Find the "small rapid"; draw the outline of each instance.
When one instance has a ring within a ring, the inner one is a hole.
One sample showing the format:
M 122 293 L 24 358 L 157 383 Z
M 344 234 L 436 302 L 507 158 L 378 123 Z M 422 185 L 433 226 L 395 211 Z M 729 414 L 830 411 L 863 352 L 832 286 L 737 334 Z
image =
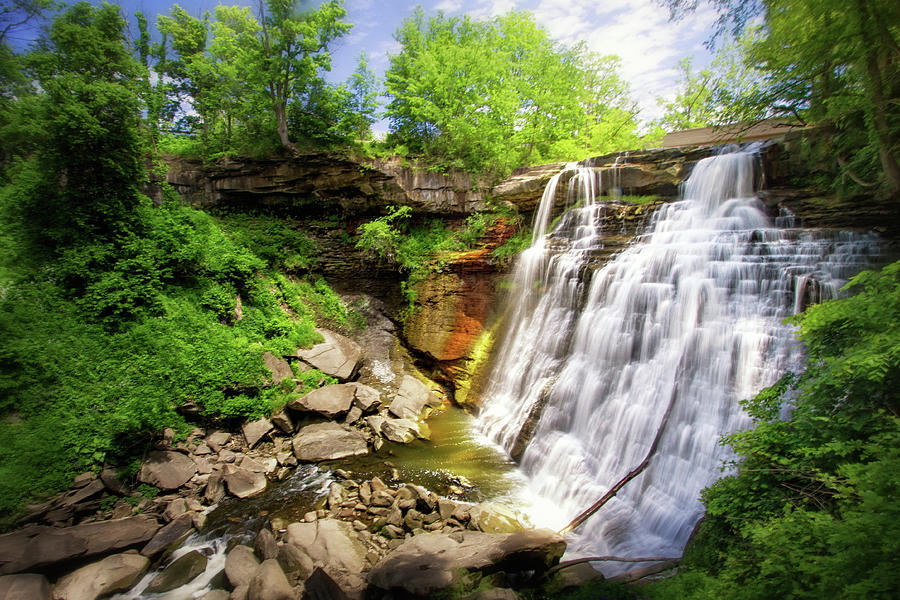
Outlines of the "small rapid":
M 556 507 L 531 515 L 535 523 L 559 528 L 599 498 L 645 458 L 667 412 L 671 413 L 647 469 L 568 539 L 573 555 L 678 556 L 702 513 L 699 492 L 718 477 L 728 450 L 719 444 L 720 435 L 751 425 L 739 402 L 776 381 L 784 372 L 802 367 L 803 355 L 792 326 L 783 320 L 811 302 L 836 297 L 845 280 L 866 266 L 877 251 L 876 236 L 793 228 L 789 214 L 773 221 L 753 192 L 758 173 L 755 151 L 728 152 L 699 162 L 683 186 L 682 199 L 662 206 L 632 245 L 601 266 L 594 258 L 603 247 L 602 223 L 606 205 L 598 200 L 604 174 L 614 183 L 614 173 L 570 165 L 567 210 L 552 228 L 550 223 L 561 173 L 548 184 L 535 220 L 535 239 L 516 264 L 507 317 L 507 333 L 500 341 L 478 422 L 479 429 L 519 461 L 537 505 Z

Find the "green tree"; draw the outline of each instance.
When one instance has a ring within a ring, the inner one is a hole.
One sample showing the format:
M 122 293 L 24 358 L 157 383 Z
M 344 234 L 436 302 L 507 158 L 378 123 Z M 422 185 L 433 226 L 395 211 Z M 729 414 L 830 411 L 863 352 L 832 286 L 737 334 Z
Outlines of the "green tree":
M 720 33 L 728 30 L 738 36 L 759 19 L 763 22 L 758 36 L 746 47 L 746 59 L 761 75 L 760 85 L 738 96 L 736 114 L 751 120 L 775 116 L 786 116 L 822 127 L 829 131 L 834 154 L 841 167 L 842 175 L 848 175 L 860 182 L 867 176 L 880 177 L 889 193 L 900 192 L 900 147 L 897 142 L 900 137 L 900 42 L 900 5 L 891 0 L 785 0 L 709 0 L 719 13 Z M 659 0 L 671 8 L 674 16 L 682 16 L 698 7 L 698 0 Z
M 572 138 L 590 139 L 589 129 L 605 117 L 608 109 L 627 107 L 626 88 L 609 68 L 616 60 L 588 55 L 581 47 L 569 48 L 555 44 L 529 13 L 511 13 L 484 22 L 465 17 L 447 17 L 441 13 L 428 19 L 419 7 L 394 34 L 402 49 L 391 58 L 384 85 L 390 100 L 385 111 L 390 120 L 390 140 L 442 162 L 475 171 L 505 173 L 517 165 L 554 158 L 560 149 L 571 153 L 571 146 L 553 146 Z

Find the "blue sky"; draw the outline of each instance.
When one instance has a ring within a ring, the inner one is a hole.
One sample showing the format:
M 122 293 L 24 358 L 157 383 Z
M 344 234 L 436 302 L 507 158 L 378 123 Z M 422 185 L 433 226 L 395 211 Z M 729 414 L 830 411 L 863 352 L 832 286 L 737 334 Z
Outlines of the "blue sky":
M 369 55 L 371 68 L 381 77 L 388 63 L 388 54 L 399 50 L 392 34 L 418 3 L 429 15 L 441 10 L 450 15 L 468 14 L 477 18 L 487 18 L 513 10 L 529 10 L 554 39 L 569 44 L 584 41 L 592 50 L 605 54 L 618 54 L 624 63 L 620 74 L 631 84 L 632 95 L 642 108 L 641 117 L 645 120 L 659 115 L 656 97 L 670 96 L 677 77 L 677 63 L 682 57 L 693 56 L 695 66 L 705 66 L 711 57 L 702 44 L 709 36 L 714 17 L 710 10 L 699 10 L 689 19 L 673 23 L 668 20 L 668 12 L 654 0 L 433 0 L 417 2 L 413 0 L 345 0 L 348 21 L 354 25 L 352 31 L 335 45 L 332 73 L 327 78 L 332 81 L 342 81 L 354 70 L 358 53 L 363 50 Z M 143 11 L 153 23 L 155 14 L 168 13 L 175 0 L 119 0 L 132 28 L 134 11 Z M 197 16 L 219 4 L 257 5 L 255 0 L 176 0 L 188 13 Z M 315 0 L 298 0 L 304 3 L 315 3 Z

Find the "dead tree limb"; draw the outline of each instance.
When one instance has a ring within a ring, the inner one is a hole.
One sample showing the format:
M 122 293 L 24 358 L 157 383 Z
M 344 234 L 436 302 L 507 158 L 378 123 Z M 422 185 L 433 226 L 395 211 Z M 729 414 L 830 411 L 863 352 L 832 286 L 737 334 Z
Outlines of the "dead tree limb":
M 665 557 L 628 558 L 611 556 L 598 556 L 596 557 L 588 557 L 575 559 L 559 563 L 545 572 L 545 577 L 549 578 L 556 573 L 564 569 L 578 564 L 594 562 L 631 562 L 635 563 L 642 562 L 680 562 L 681 558 Z
M 677 391 L 673 390 L 671 399 L 647 454 L 640 464 L 621 479 L 595 503 L 576 517 L 567 525 L 559 531 L 560 535 L 564 536 L 570 533 L 579 526 L 601 508 L 610 500 L 630 481 L 644 471 L 657 449 L 660 440 L 665 429 L 675 403 Z

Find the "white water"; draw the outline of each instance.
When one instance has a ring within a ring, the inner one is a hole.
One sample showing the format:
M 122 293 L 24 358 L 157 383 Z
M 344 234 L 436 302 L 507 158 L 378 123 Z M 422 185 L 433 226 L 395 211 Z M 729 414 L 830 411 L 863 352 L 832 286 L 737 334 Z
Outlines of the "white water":
M 603 246 L 599 226 L 604 209 L 594 197 L 602 182 L 596 169 L 579 169 L 573 178 L 577 207 L 566 212 L 552 233 L 546 235 L 559 177 L 550 182 L 536 218 L 534 242 L 517 263 L 508 321 L 511 325 L 496 360 L 478 425 L 486 435 L 510 451 L 541 393 L 548 401 L 520 463 L 542 508 L 531 519 L 557 529 L 590 505 L 645 458 L 669 403 L 674 402 L 670 419 L 648 468 L 566 540 L 573 555 L 679 556 L 702 510 L 698 492 L 718 478 L 726 450 L 718 444 L 721 435 L 750 425 L 738 403 L 802 364 L 801 350 L 784 318 L 804 307 L 806 297 L 818 300 L 835 296 L 846 278 L 867 265 L 866 255 L 875 251 L 875 237 L 775 228 L 753 193 L 755 154 L 739 152 L 701 160 L 684 186 L 683 199 L 660 208 L 645 234 L 595 273 L 591 264 L 592 251 Z

